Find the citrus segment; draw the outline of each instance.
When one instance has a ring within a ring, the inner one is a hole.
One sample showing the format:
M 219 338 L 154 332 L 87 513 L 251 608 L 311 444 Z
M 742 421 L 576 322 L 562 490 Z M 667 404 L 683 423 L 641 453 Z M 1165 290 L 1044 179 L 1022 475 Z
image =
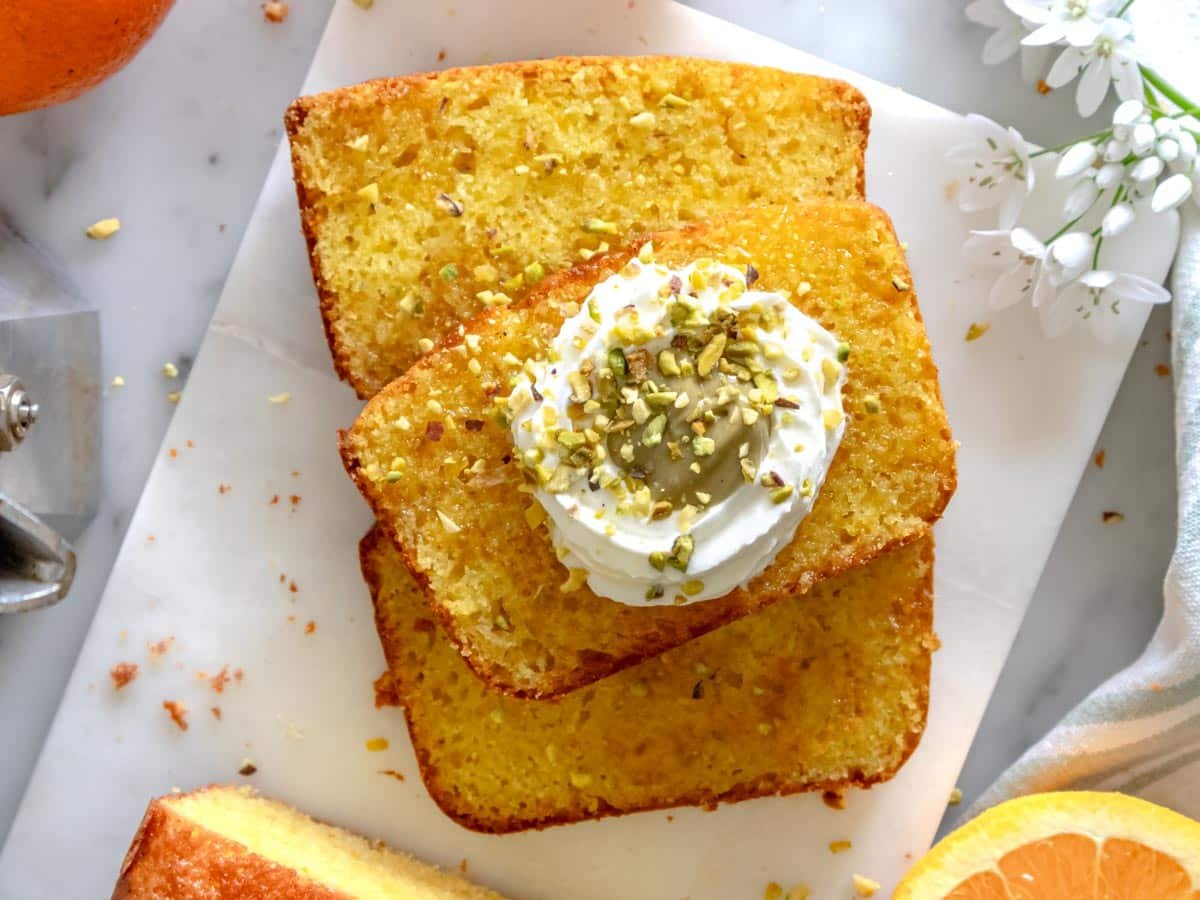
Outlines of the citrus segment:
M 1148 802 L 1114 793 L 1063 792 L 1029 796 L 998 805 L 946 837 L 909 872 L 895 890 L 894 900 L 1148 900 L 1200 900 L 1200 823 Z

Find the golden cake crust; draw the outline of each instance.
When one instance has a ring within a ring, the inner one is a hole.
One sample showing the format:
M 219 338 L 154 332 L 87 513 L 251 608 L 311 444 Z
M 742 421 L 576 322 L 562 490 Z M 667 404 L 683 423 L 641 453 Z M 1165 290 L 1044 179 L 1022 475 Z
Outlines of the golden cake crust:
M 560 589 L 568 573 L 558 562 L 545 529 L 528 525 L 523 514 L 530 501 L 511 455 L 511 436 L 492 419 L 486 383 L 507 377 L 500 355 L 529 358 L 550 342 L 569 308 L 583 300 L 594 284 L 623 267 L 644 240 L 549 277 L 519 307 L 488 310 L 470 324 L 470 333 L 480 335 L 482 375 L 472 375 L 462 336 L 453 335 L 370 402 L 352 429 L 341 434 L 342 459 L 385 530 L 399 547 L 433 610 L 473 670 L 493 687 L 530 698 L 559 696 L 771 604 L 918 538 L 940 516 L 956 485 L 954 449 L 907 265 L 887 215 L 866 203 L 851 202 L 754 208 L 652 237 L 658 259 L 671 265 L 699 256 L 724 257 L 739 249 L 752 257 L 765 289 L 795 289 L 804 277 L 811 290 L 792 302 L 855 345 L 845 395 L 847 410 L 860 410 L 866 395 L 875 395 L 886 412 L 875 417 L 854 411 L 818 502 L 773 565 L 744 588 L 718 599 L 679 607 L 633 607 L 595 596 L 585 587 L 568 595 Z M 447 479 L 443 460 L 452 453 L 485 461 L 479 479 Z M 394 485 L 381 477 L 395 456 L 404 456 L 409 473 Z M 467 525 L 461 534 L 447 535 L 440 522 L 440 512 Z M 443 430 L 436 441 L 427 440 L 433 420 Z M 426 411 L 436 395 L 445 415 Z M 410 432 L 396 430 L 400 419 L 409 420 Z M 479 430 L 461 427 L 473 417 Z
M 800 198 L 862 198 L 870 109 L 861 92 L 844 82 L 742 64 L 682 57 L 568 57 L 461 68 L 373 81 L 295 100 L 285 115 L 303 232 L 335 369 L 365 400 L 400 374 L 419 356 L 418 338 L 439 339 L 483 307 L 477 292 L 500 288 L 517 298 L 525 286 L 503 287 L 535 261 L 552 271 L 567 266 L 587 247 L 748 205 Z M 616 236 L 584 234 L 580 226 L 591 215 L 613 222 Z M 406 292 L 420 298 L 422 318 L 404 319 L 395 304 Z M 574 104 L 591 125 L 569 133 L 560 126 L 565 110 Z M 631 125 L 633 106 L 644 103 L 657 120 L 652 130 Z M 438 208 L 438 197 L 471 195 L 452 218 Z M 694 107 L 667 109 L 659 102 L 676 91 L 693 96 Z M 389 144 L 354 150 L 346 145 L 374 130 Z M 368 182 L 384 193 L 373 205 L 355 196 Z M 446 262 L 457 262 L 460 270 L 452 283 L 437 277 Z M 556 173 L 575 169 L 572 175 L 542 173 L 540 159 L 558 157 Z M 507 132 L 523 127 L 525 148 Z M 407 255 L 411 247 L 423 248 L 424 258 Z M 483 183 L 500 193 L 484 197 Z
M 353 900 L 350 896 L 315 883 L 292 870 L 252 853 L 236 842 L 187 822 L 170 810 L 160 797 L 152 800 L 125 856 L 113 894 L 113 900 L 274 900 L 285 897 L 301 900 Z
M 557 701 L 526 700 L 494 693 L 475 680 L 422 608 L 421 593 L 387 536 L 376 526 L 360 543 L 360 559 L 389 669 L 376 681 L 377 706 L 402 706 L 424 783 L 442 811 L 469 829 L 493 834 L 538 829 L 589 819 L 682 806 L 708 807 L 766 796 L 867 787 L 891 779 L 919 744 L 927 716 L 931 654 L 938 644 L 932 632 L 933 540 L 929 532 L 909 546 L 817 587 L 809 597 L 798 597 L 725 627 Z M 829 640 L 789 651 L 787 629 L 798 624 L 803 639 L 828 631 Z M 489 745 L 480 744 L 478 723 L 499 716 Z M 529 763 L 531 749 L 559 745 L 557 757 Z M 588 785 L 564 784 L 577 774 L 570 767 L 579 765 L 591 778 Z M 774 714 L 769 735 L 758 734 L 755 717 Z M 813 738 L 821 720 L 842 716 L 829 733 Z M 691 675 L 701 659 L 714 664 L 712 677 Z M 875 705 L 857 716 L 837 707 Z M 694 679 L 714 693 L 697 700 Z M 759 758 L 769 740 L 780 758 Z M 454 736 L 464 732 L 473 743 L 461 747 Z M 591 717 L 571 735 L 584 710 Z M 764 677 L 762 683 L 747 683 L 755 671 Z M 690 709 L 711 700 L 720 707 Z M 805 703 L 830 704 L 806 712 Z M 638 751 L 655 760 L 648 768 Z M 791 759 L 792 749 L 810 759 Z

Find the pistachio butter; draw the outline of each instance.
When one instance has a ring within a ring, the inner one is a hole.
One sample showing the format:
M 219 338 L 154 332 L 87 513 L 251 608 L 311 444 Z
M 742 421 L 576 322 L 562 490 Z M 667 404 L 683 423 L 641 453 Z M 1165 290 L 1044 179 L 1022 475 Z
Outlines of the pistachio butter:
M 783 292 L 759 289 L 756 269 L 701 259 L 676 270 L 655 263 L 649 245 L 625 269 L 596 286 L 578 313 L 564 322 L 545 361 L 528 360 L 507 401 L 518 455 L 545 510 L 553 543 L 564 566 L 586 572 L 588 586 L 597 594 L 628 604 L 687 604 L 725 595 L 768 567 L 813 506 L 846 426 L 841 396 L 849 347 L 791 305 Z

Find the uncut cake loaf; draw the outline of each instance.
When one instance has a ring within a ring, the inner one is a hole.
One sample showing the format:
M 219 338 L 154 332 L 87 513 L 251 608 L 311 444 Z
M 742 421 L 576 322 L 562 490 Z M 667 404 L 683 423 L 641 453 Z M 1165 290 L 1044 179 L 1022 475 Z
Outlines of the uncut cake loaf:
M 281 803 L 260 796 L 247 787 L 213 786 L 183 794 L 173 794 L 152 800 L 126 856 L 112 897 L 116 900 L 348 900 L 501 900 L 501 896 L 384 846 L 313 819 Z
M 568 57 L 443 71 L 376 81 L 296 100 L 286 113 L 301 219 L 335 368 L 366 399 L 407 369 L 429 346 L 486 306 L 508 303 L 546 275 L 640 232 L 672 226 L 740 207 L 803 198 L 862 198 L 870 108 L 858 90 L 842 82 L 735 63 L 676 57 Z
M 715 805 L 766 795 L 870 785 L 891 778 L 916 747 L 925 726 L 933 636 L 931 588 L 934 543 L 928 531 L 907 546 L 819 586 L 806 596 L 794 597 L 551 703 L 496 693 L 474 677 L 430 614 L 420 590 L 392 542 L 376 527 L 359 548 L 364 575 L 372 590 L 377 625 L 390 669 L 377 681 L 378 703 L 403 705 L 423 779 L 433 798 L 448 815 L 475 831 L 506 832 L 676 805 Z
M 431 608 L 472 669 L 492 686 L 525 697 L 551 697 L 576 689 L 769 605 L 803 593 L 822 581 L 922 537 L 944 508 L 955 487 L 954 449 L 907 264 L 886 214 L 867 203 L 850 201 L 754 208 L 652 237 L 655 258 L 669 268 L 703 257 L 754 267 L 763 290 L 792 292 L 792 304 L 849 344 L 845 389 L 846 430 L 816 504 L 772 563 L 749 583 L 720 598 L 683 606 L 635 606 L 597 596 L 558 561 L 538 501 L 532 497 L 515 459 L 512 435 L 501 412 L 507 387 L 526 361 L 544 354 L 566 315 L 579 308 L 595 284 L 625 267 L 642 242 L 547 278 L 525 306 L 495 308 L 471 323 L 468 333 L 428 355 L 372 400 L 342 440 L 344 463 L 428 597 Z

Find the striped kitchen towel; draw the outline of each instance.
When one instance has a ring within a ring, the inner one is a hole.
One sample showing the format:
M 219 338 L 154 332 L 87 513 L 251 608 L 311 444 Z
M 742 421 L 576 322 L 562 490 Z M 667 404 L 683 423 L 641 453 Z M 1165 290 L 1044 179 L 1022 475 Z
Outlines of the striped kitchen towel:
M 1172 364 L 1175 380 L 1175 415 L 1178 500 L 1178 540 L 1164 583 L 1164 615 L 1148 647 L 1137 661 L 1099 687 L 1013 765 L 972 806 L 966 817 L 1013 796 L 1058 789 L 1114 790 L 1137 795 L 1200 819 L 1200 208 L 1190 200 L 1181 209 L 1181 241 L 1172 272 Z M 1200 44 L 1200 0 L 1141 0 L 1131 9 L 1142 57 L 1191 97 L 1200 96 L 1200 68 L 1193 63 Z
M 969 810 L 968 817 L 997 802 L 1024 794 L 1061 789 L 1116 790 L 1141 796 L 1200 819 L 1200 209 L 1185 203 L 1181 243 L 1171 279 L 1173 297 L 1172 360 L 1176 383 L 1175 419 L 1178 498 L 1178 534 L 1176 547 L 1164 582 L 1164 616 L 1148 647 L 1137 661 L 1099 687 L 1001 776 Z

